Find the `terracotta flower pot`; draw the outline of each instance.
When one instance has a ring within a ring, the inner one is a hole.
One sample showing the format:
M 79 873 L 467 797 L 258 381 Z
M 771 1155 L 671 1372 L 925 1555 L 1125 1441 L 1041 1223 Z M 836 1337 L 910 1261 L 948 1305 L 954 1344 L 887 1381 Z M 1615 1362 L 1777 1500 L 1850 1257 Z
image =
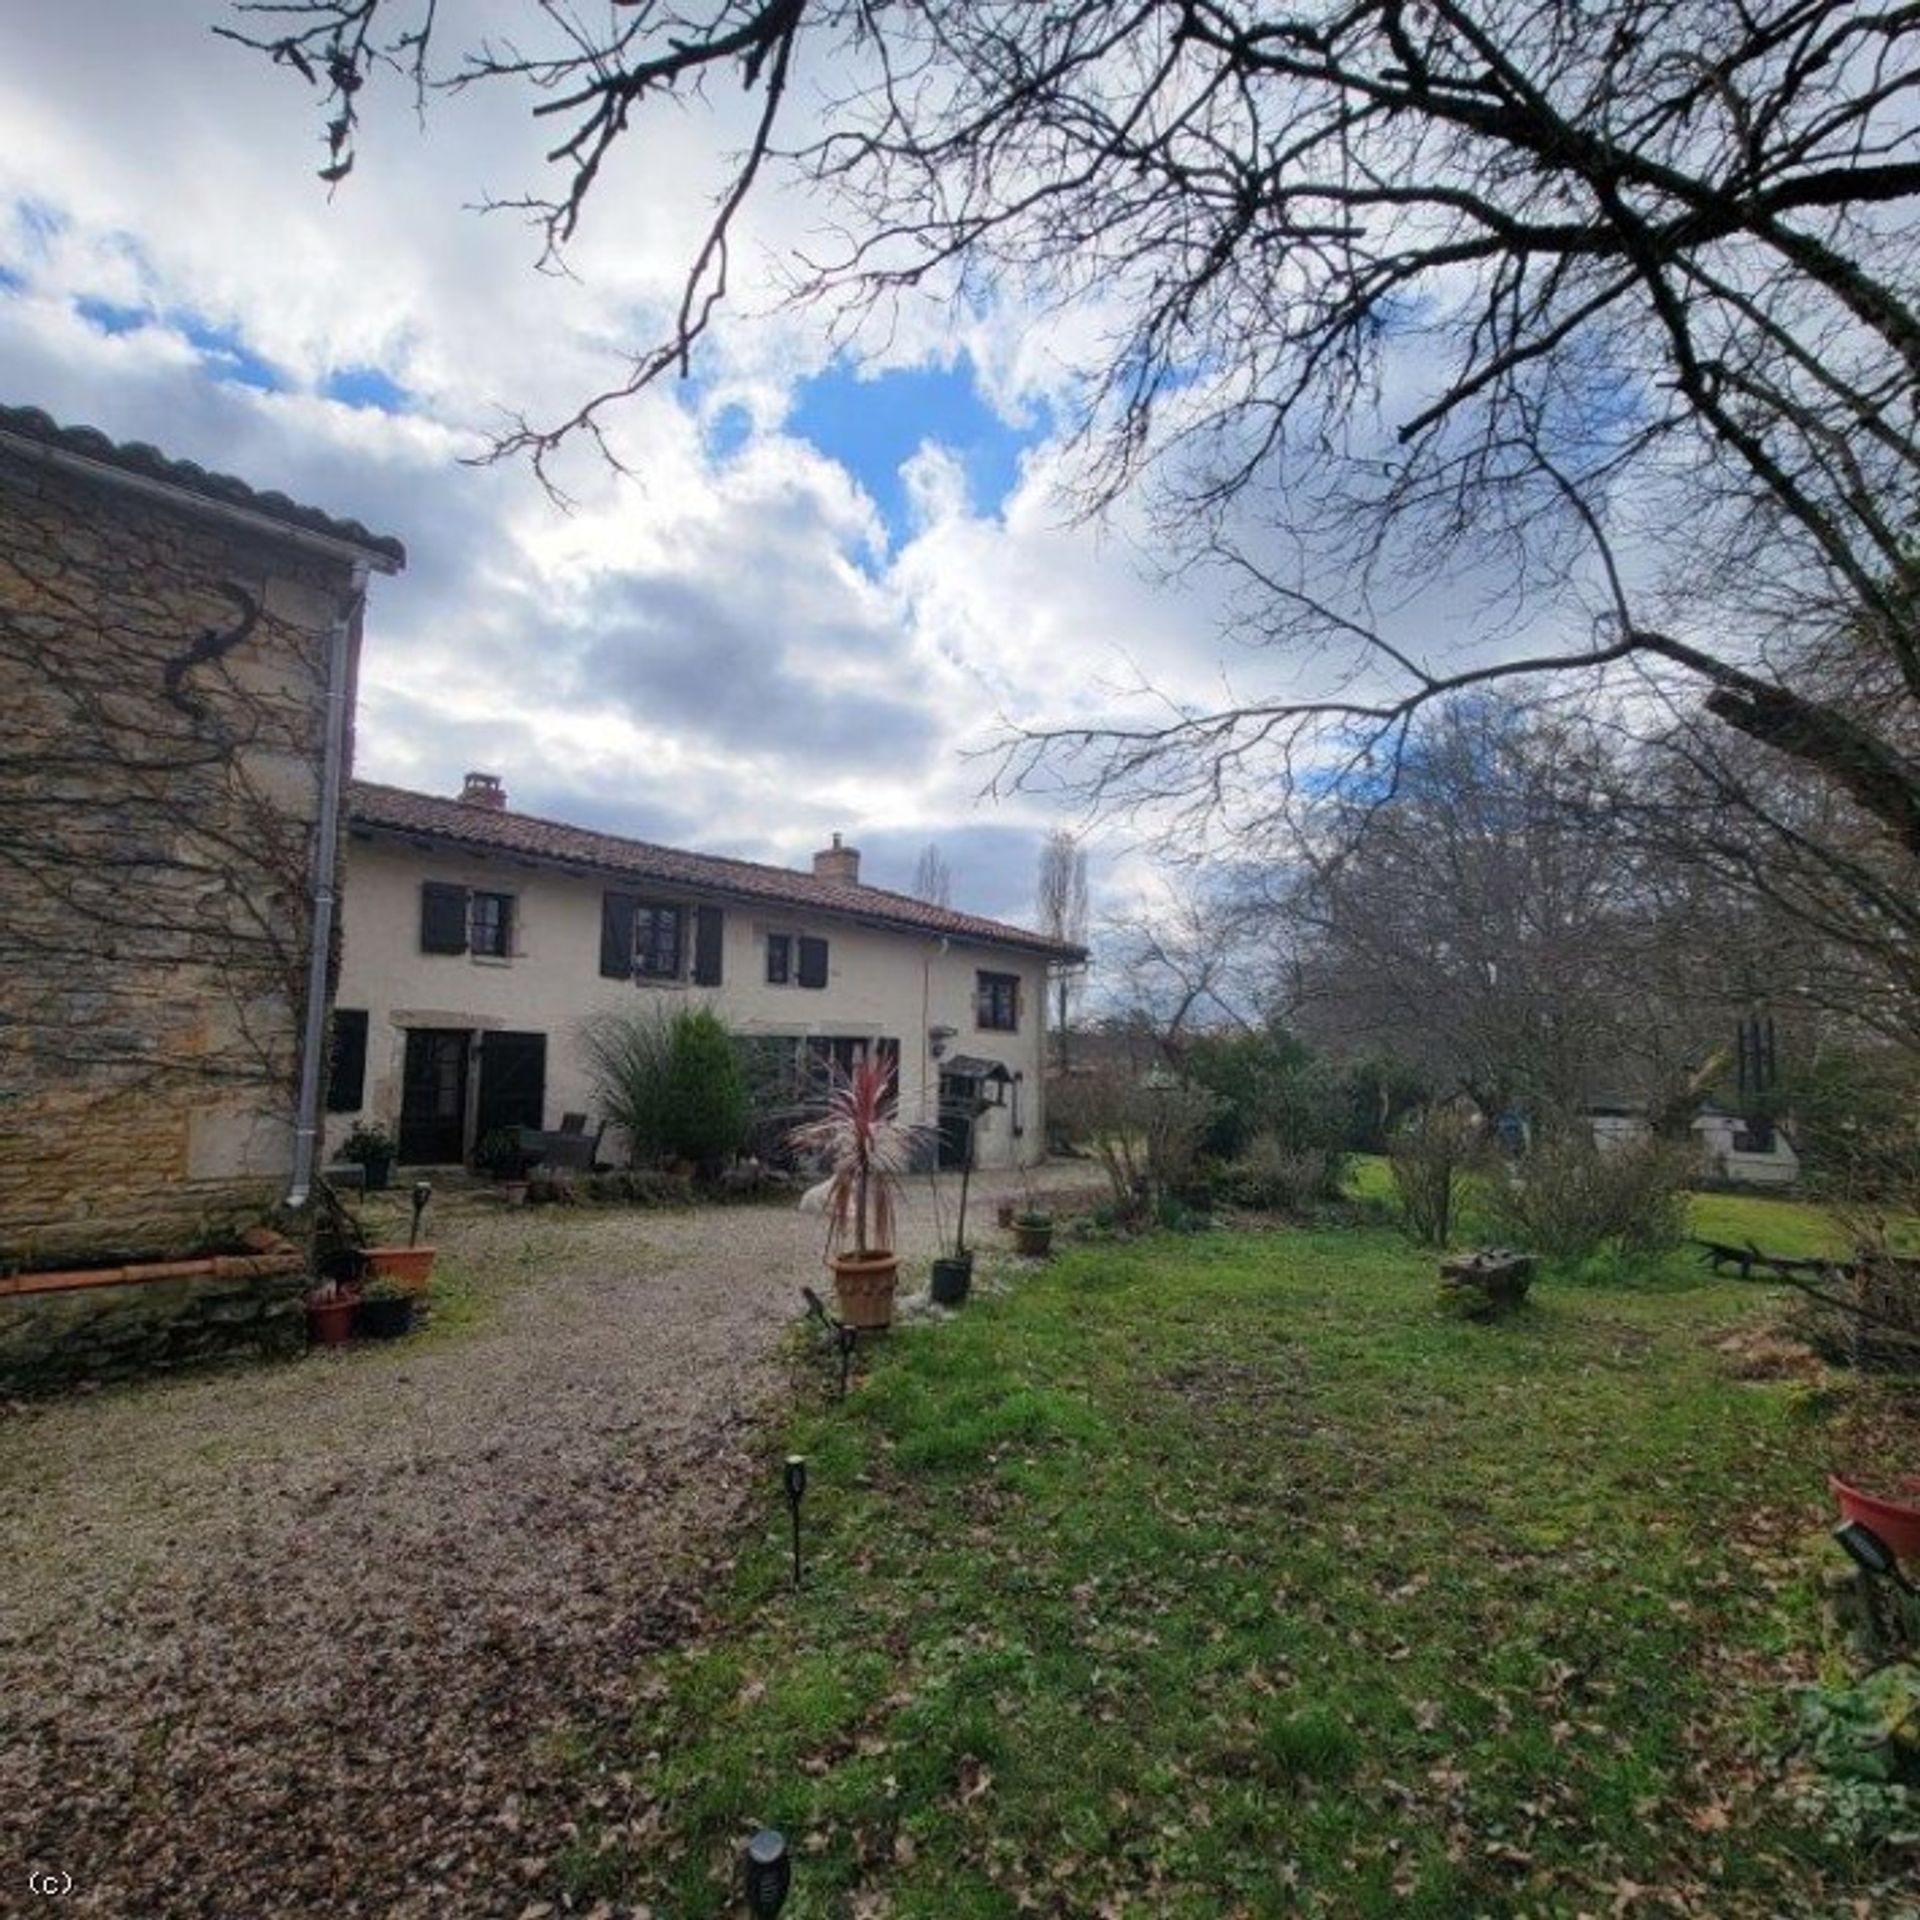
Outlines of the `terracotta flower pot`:
M 432 1246 L 400 1247 L 401 1246 L 365 1248 L 365 1256 L 371 1276 L 388 1278 L 416 1293 L 425 1292 L 437 1249 Z
M 840 1318 L 844 1325 L 863 1330 L 881 1330 L 891 1326 L 900 1257 L 891 1252 L 876 1252 L 863 1256 L 835 1256 L 831 1261 Z
M 354 1295 L 344 1293 L 328 1298 L 307 1300 L 309 1343 L 316 1346 L 336 1346 L 346 1344 L 351 1338 L 358 1301 Z

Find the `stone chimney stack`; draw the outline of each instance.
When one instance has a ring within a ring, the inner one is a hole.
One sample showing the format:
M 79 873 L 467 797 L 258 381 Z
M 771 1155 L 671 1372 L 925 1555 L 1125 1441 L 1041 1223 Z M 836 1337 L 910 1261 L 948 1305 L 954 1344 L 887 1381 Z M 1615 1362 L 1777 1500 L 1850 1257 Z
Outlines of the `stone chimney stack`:
M 842 846 L 842 836 L 837 832 L 832 835 L 832 847 L 816 852 L 813 857 L 813 872 L 815 878 L 850 885 L 859 885 L 860 854 L 857 849 Z
M 468 771 L 464 777 L 463 789 L 459 797 L 463 804 L 495 811 L 504 811 L 507 807 L 507 796 L 501 778 L 495 774 L 479 771 Z

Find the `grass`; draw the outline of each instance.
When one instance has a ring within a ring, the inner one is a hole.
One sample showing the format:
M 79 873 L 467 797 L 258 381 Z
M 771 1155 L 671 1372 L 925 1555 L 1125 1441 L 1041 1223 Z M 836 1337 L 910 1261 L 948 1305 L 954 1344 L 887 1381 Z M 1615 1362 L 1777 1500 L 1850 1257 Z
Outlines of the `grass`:
M 1756 1305 L 1756 1291 L 1681 1262 L 1634 1288 L 1544 1285 L 1526 1313 L 1494 1327 L 1447 1318 L 1435 1305 L 1432 1263 L 1380 1231 L 1191 1236 L 1079 1250 L 942 1327 L 901 1333 L 873 1354 L 850 1401 L 802 1413 L 789 1438 L 811 1461 L 806 1585 L 790 1591 L 772 1465 L 766 1531 L 746 1542 L 706 1635 L 645 1675 L 649 1704 L 628 1735 L 581 1759 L 582 1836 L 563 1866 L 574 1899 L 644 1901 L 664 1918 L 730 1912 L 737 1848 L 757 1823 L 781 1827 L 797 1848 L 792 1916 L 1215 1915 L 1637 1913 L 1642 1891 L 1711 1915 L 1827 1913 L 1872 1877 L 1773 1792 L 1767 1761 L 1789 1742 L 1790 1683 L 1816 1670 L 1823 1464 L 1847 1434 L 1809 1421 L 1789 1386 L 1736 1381 L 1713 1342 Z

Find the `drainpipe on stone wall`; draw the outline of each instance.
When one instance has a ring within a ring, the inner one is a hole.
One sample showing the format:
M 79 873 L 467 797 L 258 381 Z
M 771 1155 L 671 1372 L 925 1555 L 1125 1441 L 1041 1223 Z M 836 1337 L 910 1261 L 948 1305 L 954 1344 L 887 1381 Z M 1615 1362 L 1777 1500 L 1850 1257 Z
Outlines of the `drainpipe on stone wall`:
M 311 880 L 311 941 L 291 1182 L 285 1203 L 292 1209 L 303 1209 L 311 1199 L 319 1128 L 319 1109 L 326 1030 L 329 960 L 336 911 L 339 820 L 343 796 L 353 644 L 363 612 L 370 570 L 366 563 L 354 563 L 351 586 L 330 635 L 322 781 Z

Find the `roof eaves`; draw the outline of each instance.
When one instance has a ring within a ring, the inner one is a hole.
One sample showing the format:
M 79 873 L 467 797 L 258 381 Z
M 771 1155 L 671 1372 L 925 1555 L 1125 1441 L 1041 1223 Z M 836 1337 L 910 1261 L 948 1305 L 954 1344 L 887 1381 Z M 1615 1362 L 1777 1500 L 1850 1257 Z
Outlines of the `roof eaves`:
M 396 538 L 374 534 L 358 521 L 336 518 L 278 492 L 257 490 L 235 476 L 210 472 L 189 461 L 172 459 L 145 442 L 116 442 L 89 426 L 63 427 L 40 409 L 0 406 L 0 445 L 28 458 L 80 471 L 107 483 L 164 497 L 184 509 L 201 511 L 241 523 L 262 534 L 360 560 L 383 573 L 396 574 L 406 566 L 405 546 Z

